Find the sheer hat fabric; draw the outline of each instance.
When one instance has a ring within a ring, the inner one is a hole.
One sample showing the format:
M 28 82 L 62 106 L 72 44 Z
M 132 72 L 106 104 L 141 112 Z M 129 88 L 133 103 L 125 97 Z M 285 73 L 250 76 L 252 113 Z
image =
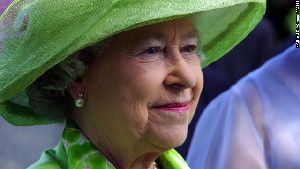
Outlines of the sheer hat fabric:
M 199 43 L 206 56 L 201 63 L 203 67 L 218 59 L 241 41 L 257 24 L 262 19 L 266 6 L 266 0 L 188 0 L 184 1 L 180 0 L 145 0 L 141 1 L 137 0 L 25 0 L 15 0 L 1 16 L 0 23 L 0 114 L 10 123 L 16 125 L 30 125 L 47 124 L 61 121 L 63 119 L 46 118 L 33 112 L 30 107 L 22 103 L 29 102 L 26 99 L 26 93 L 20 94 L 28 86 L 49 69 L 73 53 L 85 47 L 96 43 L 120 32 L 143 26 L 190 15 L 194 18 L 199 34 Z M 18 98 L 13 97 L 18 93 Z

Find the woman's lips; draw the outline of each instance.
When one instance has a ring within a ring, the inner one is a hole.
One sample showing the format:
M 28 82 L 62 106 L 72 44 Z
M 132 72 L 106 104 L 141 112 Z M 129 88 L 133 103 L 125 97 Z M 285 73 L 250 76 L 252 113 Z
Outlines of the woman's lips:
M 155 106 L 152 108 L 158 109 L 162 111 L 170 112 L 174 112 L 183 113 L 188 112 L 189 108 L 189 104 L 187 103 L 169 103 L 171 104 L 167 104 L 156 106 Z

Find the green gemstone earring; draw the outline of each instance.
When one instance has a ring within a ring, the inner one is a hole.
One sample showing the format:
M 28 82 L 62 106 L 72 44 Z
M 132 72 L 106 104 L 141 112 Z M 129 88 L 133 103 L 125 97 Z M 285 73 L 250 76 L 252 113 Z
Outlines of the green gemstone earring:
M 83 94 L 81 92 L 79 95 L 78 93 L 78 98 L 75 99 L 74 103 L 77 108 L 79 108 L 83 107 L 85 102 L 83 98 Z

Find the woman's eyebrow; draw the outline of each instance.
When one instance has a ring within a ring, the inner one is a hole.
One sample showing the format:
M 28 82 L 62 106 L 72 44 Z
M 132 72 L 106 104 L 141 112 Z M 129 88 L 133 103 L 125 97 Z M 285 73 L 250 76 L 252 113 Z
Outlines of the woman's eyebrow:
M 147 35 L 136 35 L 136 37 L 134 37 L 138 40 L 137 41 L 133 41 L 133 44 L 139 46 L 147 45 L 155 43 L 163 43 L 163 41 L 167 39 L 167 35 L 166 34 L 157 32 L 158 33 L 154 33 L 150 35 L 149 34 Z
M 166 33 L 160 32 L 153 32 L 155 33 L 147 34 L 138 34 L 134 35 L 134 36 L 137 41 L 133 41 L 133 44 L 137 46 L 149 45 L 149 41 L 150 43 L 150 44 L 155 42 L 157 43 L 161 43 L 168 39 L 168 35 Z M 199 35 L 197 29 L 193 29 L 183 34 L 182 38 L 187 39 L 194 38 L 198 39 Z
M 153 33 L 147 34 L 142 33 L 138 33 L 132 36 L 131 41 L 137 40 L 140 41 L 154 40 L 158 41 L 162 41 L 166 39 L 167 39 L 167 35 L 163 33 L 157 32 Z

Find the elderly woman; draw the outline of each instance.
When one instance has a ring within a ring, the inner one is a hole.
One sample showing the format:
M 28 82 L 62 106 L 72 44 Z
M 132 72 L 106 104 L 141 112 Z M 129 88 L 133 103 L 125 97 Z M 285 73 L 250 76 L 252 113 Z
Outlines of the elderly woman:
M 134 0 L 112 1 L 97 0 L 85 1 L 81 0 L 63 1 L 37 0 L 14 1 L 1 17 L 0 93 L 0 113 L 6 120 L 15 125 L 35 125 L 66 121 L 66 126 L 61 141 L 55 149 L 45 151 L 39 161 L 28 168 L 35 169 L 53 169 L 60 168 L 81 169 L 124 168 L 128 169 L 143 168 L 147 169 L 158 168 L 170 169 L 175 168 L 188 168 L 185 162 L 172 148 L 181 145 L 186 138 L 188 125 L 192 118 L 202 89 L 203 80 L 200 63 L 204 66 L 219 58 L 233 47 L 252 30 L 262 17 L 265 7 L 265 0 L 221 0 L 217 2 L 189 0 L 184 2 L 171 0 L 163 1 L 157 0 L 132 1 Z

